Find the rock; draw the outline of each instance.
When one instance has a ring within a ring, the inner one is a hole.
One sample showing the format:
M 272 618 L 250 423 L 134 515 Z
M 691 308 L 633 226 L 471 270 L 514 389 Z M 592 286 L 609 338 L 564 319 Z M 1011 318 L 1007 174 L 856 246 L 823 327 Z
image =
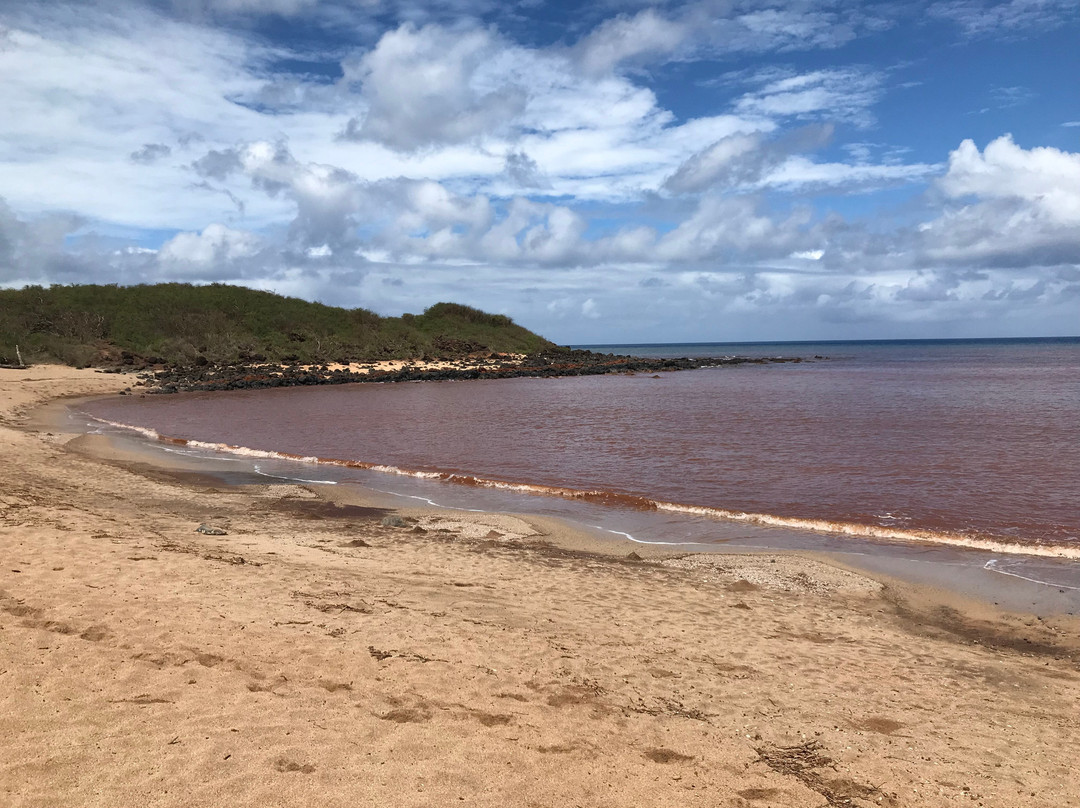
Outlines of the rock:
M 381 525 L 385 527 L 402 527 L 406 526 L 406 522 L 402 517 L 395 515 L 385 516 L 381 521 Z
M 196 528 L 195 532 L 207 535 L 222 536 L 227 534 L 226 530 L 204 523 Z
M 627 560 L 635 561 L 639 561 L 643 560 L 641 556 L 634 551 L 631 551 L 626 557 Z

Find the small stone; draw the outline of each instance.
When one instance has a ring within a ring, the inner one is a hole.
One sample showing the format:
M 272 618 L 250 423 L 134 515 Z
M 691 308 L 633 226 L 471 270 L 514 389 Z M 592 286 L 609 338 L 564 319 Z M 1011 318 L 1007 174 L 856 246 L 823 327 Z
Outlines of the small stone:
M 196 528 L 195 532 L 207 535 L 220 536 L 227 535 L 227 532 L 223 529 L 204 523 Z

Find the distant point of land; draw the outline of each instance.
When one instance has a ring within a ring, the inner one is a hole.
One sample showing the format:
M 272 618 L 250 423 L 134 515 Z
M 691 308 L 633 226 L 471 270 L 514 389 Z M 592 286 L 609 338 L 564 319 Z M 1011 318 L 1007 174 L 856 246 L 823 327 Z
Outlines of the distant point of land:
M 125 287 L 113 285 L 32 286 L 17 290 L 0 290 L 0 368 L 13 368 L 48 362 L 115 372 L 139 371 L 137 385 L 149 392 L 211 391 L 357 382 L 419 381 L 648 373 L 720 365 L 802 360 L 730 357 L 708 358 L 645 358 L 598 353 L 559 346 L 514 323 L 509 317 L 454 303 L 437 303 L 418 315 L 383 317 L 365 309 L 345 309 L 225 284 L 199 286 L 171 283 Z
M 16 290 L 0 290 L 0 364 L 53 362 L 76 366 L 110 367 L 114 366 L 193 365 L 258 362 L 311 364 L 365 362 L 393 359 L 435 359 L 456 358 L 480 352 L 528 354 L 557 348 L 553 343 L 516 324 L 508 317 L 453 303 L 437 303 L 418 316 L 384 317 L 363 308 L 346 309 L 220 283 L 201 286 L 169 283 L 126 287 L 114 285 L 31 286 Z

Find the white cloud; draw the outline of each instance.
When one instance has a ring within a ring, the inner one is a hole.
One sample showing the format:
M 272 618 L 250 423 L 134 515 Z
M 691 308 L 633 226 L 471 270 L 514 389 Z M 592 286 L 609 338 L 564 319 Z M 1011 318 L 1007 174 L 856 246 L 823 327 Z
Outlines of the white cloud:
M 797 210 L 781 221 L 760 210 L 755 200 L 745 197 L 730 198 L 709 196 L 702 199 L 693 214 L 659 240 L 653 258 L 675 262 L 712 260 L 749 260 L 774 256 L 787 256 L 790 252 L 816 248 L 816 238 L 808 228 L 811 218 L 808 210 Z
M 318 4 L 318 0 L 204 0 L 206 8 L 216 11 L 229 13 L 275 14 L 285 16 L 291 16 L 303 11 L 307 11 Z M 191 7 L 193 3 L 189 0 L 173 0 L 174 4 L 182 9 Z
M 765 8 L 760 3 L 733 3 L 700 0 L 676 5 L 667 16 L 651 7 L 632 15 L 622 15 L 602 22 L 575 45 L 575 53 L 583 69 L 596 75 L 623 65 L 647 64 L 652 61 L 704 58 L 730 58 L 733 54 L 835 48 L 867 32 L 883 30 L 891 25 L 890 9 L 860 9 L 844 2 L 797 3 L 777 3 Z
M 164 144 L 156 144 L 148 143 L 138 150 L 130 154 L 130 159 L 138 163 L 150 164 L 160 159 L 167 157 L 171 154 L 171 148 Z
M 874 121 L 868 110 L 882 95 L 882 76 L 874 70 L 855 68 L 836 68 L 819 70 L 801 74 L 775 69 L 762 71 L 751 80 L 760 87 L 736 101 L 734 111 L 741 115 L 779 116 L 800 119 L 820 119 L 850 122 L 865 127 Z
M 1026 201 L 1051 220 L 1064 225 L 1080 223 L 1080 155 L 1049 147 L 1038 147 L 1026 150 L 1015 144 L 1009 134 L 991 141 L 981 154 L 972 139 L 965 140 L 950 154 L 948 171 L 938 184 L 951 197 L 975 196 L 984 199 L 1020 199 Z
M 603 22 L 576 45 L 576 57 L 583 70 L 589 75 L 602 75 L 622 63 L 639 57 L 668 54 L 677 49 L 691 34 L 691 28 L 684 22 L 674 22 L 659 15 L 652 9 L 646 9 L 631 17 L 622 15 Z
M 0 140 L 0 158 L 5 165 L 2 191 L 11 204 L 24 211 L 77 210 L 98 219 L 126 225 L 163 228 L 204 226 L 207 214 L 220 218 L 236 211 L 232 203 L 205 190 L 188 188 L 192 178 L 183 165 L 192 132 L 208 140 L 235 141 L 236 133 L 261 130 L 260 115 L 227 100 L 258 86 L 250 67 L 265 58 L 262 49 L 221 31 L 166 19 L 139 7 L 125 6 L 110 11 L 57 4 L 44 6 L 38 14 L 15 16 L 0 50 L 0 74 L 4 75 L 5 113 Z M 249 205 L 249 215 L 272 215 L 273 205 Z
M 524 90 L 504 80 L 494 67 L 493 58 L 507 46 L 487 30 L 453 31 L 433 25 L 418 29 L 408 24 L 383 35 L 376 47 L 349 70 L 345 80 L 360 82 L 367 109 L 361 118 L 351 120 L 344 136 L 351 140 L 370 139 L 393 148 L 409 150 L 441 144 L 462 142 L 509 127 L 522 111 L 526 101 Z
M 767 172 L 761 180 L 761 185 L 775 188 L 806 189 L 814 187 L 846 187 L 849 191 L 870 189 L 920 180 L 939 171 L 941 166 L 926 164 L 872 164 L 818 163 L 802 156 L 791 156 Z
M 733 135 L 722 139 L 686 160 L 664 184 L 664 189 L 673 193 L 693 193 L 711 188 L 739 192 L 766 189 L 804 190 L 815 187 L 843 187 L 849 190 L 867 190 L 889 184 L 915 181 L 940 171 L 937 165 L 892 163 L 876 164 L 868 162 L 870 155 L 869 147 L 857 150 L 866 160 L 855 163 L 818 162 L 795 152 L 816 150 L 826 145 L 832 136 L 832 128 L 827 126 L 810 126 L 770 139 L 759 133 Z
M 19 283 L 70 282 L 83 262 L 65 251 L 64 246 L 65 238 L 85 224 L 79 217 L 69 214 L 46 214 L 28 219 L 19 216 L 0 197 L 0 284 L 10 285 Z
M 162 245 L 157 255 L 160 261 L 167 263 L 191 264 L 203 267 L 220 265 L 257 254 L 261 246 L 260 240 L 252 233 L 232 229 L 220 224 L 208 225 L 201 233 L 180 233 Z
M 956 22 L 967 36 L 981 36 L 995 34 L 1018 36 L 1039 29 L 1054 28 L 1076 19 L 1080 8 L 1074 0 L 958 0 L 946 0 L 931 5 L 927 11 L 930 15 Z
M 271 144 L 264 141 L 250 144 L 238 151 L 237 158 L 242 171 L 255 185 L 273 198 L 280 194 L 295 203 L 297 213 L 290 230 L 293 239 L 306 246 L 330 245 L 334 247 L 353 241 L 357 214 L 362 204 L 355 176 L 340 168 L 318 163 L 302 163 L 295 159 L 284 144 Z
M 691 193 L 705 189 L 717 183 L 733 184 L 758 178 L 762 165 L 766 159 L 762 149 L 762 137 L 757 133 L 734 135 L 721 139 L 704 150 L 691 156 L 664 184 L 665 189 L 677 193 Z

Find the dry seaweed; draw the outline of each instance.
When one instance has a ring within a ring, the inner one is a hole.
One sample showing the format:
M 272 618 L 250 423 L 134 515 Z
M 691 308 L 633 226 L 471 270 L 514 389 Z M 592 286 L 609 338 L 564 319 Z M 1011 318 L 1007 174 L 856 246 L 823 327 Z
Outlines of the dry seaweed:
M 825 753 L 819 741 L 811 740 L 794 746 L 765 746 L 754 748 L 759 756 L 755 762 L 764 763 L 775 772 L 795 778 L 824 797 L 828 805 L 849 808 L 857 804 L 855 800 L 872 799 L 876 805 L 895 806 L 895 795 L 886 794 L 878 787 L 861 784 L 847 778 L 826 778 L 821 771 L 827 769 L 837 770 L 835 761 Z

